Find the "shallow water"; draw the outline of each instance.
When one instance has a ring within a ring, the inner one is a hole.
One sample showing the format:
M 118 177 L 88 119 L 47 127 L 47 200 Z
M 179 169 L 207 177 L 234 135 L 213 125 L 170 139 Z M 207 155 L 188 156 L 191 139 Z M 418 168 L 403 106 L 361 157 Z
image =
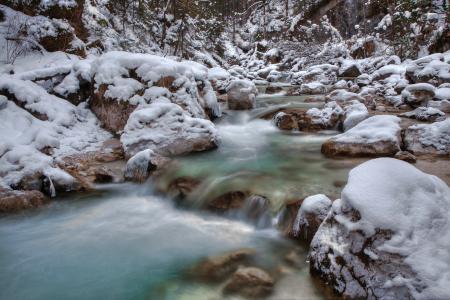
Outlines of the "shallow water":
M 304 96 L 295 96 L 287 102 L 285 98 L 272 97 L 268 106 L 265 99 L 257 98 L 258 107 L 251 111 L 227 111 L 222 119 L 216 123 L 221 139 L 220 147 L 213 151 L 193 154 L 179 158 L 173 168 L 169 169 L 162 178 L 161 183 L 166 186 L 174 179 L 185 176 L 200 179 L 202 183 L 189 198 L 195 204 L 202 205 L 205 201 L 213 199 L 227 192 L 234 191 L 245 191 L 270 198 L 273 210 L 277 211 L 284 203 L 301 199 L 312 194 L 323 193 L 335 198 L 339 195 L 343 184 L 347 179 L 348 170 L 359 162 L 352 160 L 333 160 L 325 158 L 320 151 L 323 141 L 338 133 L 334 131 L 327 131 L 316 133 L 292 132 L 282 131 L 275 127 L 270 120 L 264 120 L 257 118 L 281 107 L 293 106 L 307 108 L 321 106 L 321 103 L 304 103 Z
M 281 238 L 275 230 L 258 230 L 244 223 L 206 214 L 176 209 L 169 200 L 153 196 L 150 188 L 125 184 L 105 186 L 100 193 L 63 199 L 39 210 L 0 218 L 0 299 L 186 299 L 211 299 L 212 296 L 222 298 L 218 287 L 204 285 L 188 280 L 186 270 L 201 257 L 243 247 L 251 247 L 258 250 L 258 264 L 268 268 L 273 268 L 282 261 L 280 256 L 285 250 L 294 247 L 292 243 Z M 297 270 L 299 282 L 308 282 L 310 277 Z M 312 284 L 310 297 L 319 297 L 320 293 Z

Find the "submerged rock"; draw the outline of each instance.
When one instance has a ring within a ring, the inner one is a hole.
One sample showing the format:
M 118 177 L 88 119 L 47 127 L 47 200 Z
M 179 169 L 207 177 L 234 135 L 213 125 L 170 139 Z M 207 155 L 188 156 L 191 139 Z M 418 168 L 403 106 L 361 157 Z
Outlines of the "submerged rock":
M 240 264 L 244 263 L 252 257 L 256 252 L 252 249 L 242 249 L 233 251 L 216 256 L 212 256 L 205 259 L 198 263 L 191 271 L 193 276 L 202 280 L 211 281 L 219 281 L 225 279 L 229 275 L 235 271 L 236 271 Z
M 253 267 L 239 268 L 233 275 L 230 280 L 224 288 L 224 293 L 238 294 L 246 297 L 255 298 L 263 297 L 268 295 L 272 292 L 274 284 L 274 280 L 268 273 L 261 269 Z
M 333 289 L 340 296 L 347 299 L 444 299 L 448 295 L 450 262 L 450 252 L 443 250 L 450 247 L 449 211 L 450 205 L 450 189 L 445 183 L 436 177 L 424 173 L 403 161 L 387 158 L 381 158 L 368 161 L 350 171 L 348 183 L 342 193 L 341 198 L 333 203 L 332 210 L 320 227 L 313 239 L 309 256 L 311 273 L 319 277 Z
M 344 133 L 331 138 L 324 143 L 321 150 L 326 156 L 348 156 L 352 157 L 369 156 L 392 156 L 400 150 L 400 143 L 401 139 L 400 135 L 401 129 L 399 125 L 401 119 L 395 116 L 383 115 L 379 115 L 370 117 Z
M 248 198 L 249 194 L 248 192 L 238 191 L 231 191 L 220 196 L 210 201 L 206 204 L 208 209 L 216 212 L 221 213 L 228 211 L 231 209 L 238 209 L 243 207 L 246 199 Z

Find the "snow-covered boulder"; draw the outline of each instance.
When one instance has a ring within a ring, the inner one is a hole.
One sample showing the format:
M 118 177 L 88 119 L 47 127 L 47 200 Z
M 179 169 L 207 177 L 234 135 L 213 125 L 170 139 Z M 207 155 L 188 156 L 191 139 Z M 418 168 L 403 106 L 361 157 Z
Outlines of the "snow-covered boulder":
M 316 108 L 312 108 L 307 110 L 306 114 L 308 117 L 310 124 L 314 126 L 315 125 L 322 129 L 331 129 L 336 128 L 340 120 L 340 119 L 344 112 L 342 108 L 336 103 L 336 102 L 332 101 L 325 104 L 324 108 L 320 109 Z
M 418 106 L 422 105 L 425 106 L 428 101 L 433 99 L 435 92 L 435 88 L 433 85 L 426 83 L 419 83 L 417 84 L 408 85 L 402 92 L 402 98 L 404 102 L 412 106 Z
M 325 104 L 324 108 L 320 109 L 316 108 L 307 109 L 283 109 L 274 116 L 274 122 L 277 127 L 283 130 L 290 130 L 313 131 L 332 129 L 334 129 L 339 126 L 343 111 L 341 107 L 334 102 L 330 102 Z
M 325 94 L 327 91 L 327 87 L 321 83 L 319 82 L 309 82 L 311 83 L 306 83 L 301 85 L 299 93 L 302 94 L 314 95 L 321 94 Z
M 121 136 L 121 141 L 124 147 L 126 156 L 131 157 L 143 150 L 149 149 L 162 156 L 177 155 L 197 151 L 203 151 L 217 147 L 219 141 L 217 131 L 211 121 L 203 119 L 190 117 L 179 105 L 168 102 L 157 102 L 147 105 L 141 106 L 132 113 L 125 127 L 124 132 Z
M 421 58 L 411 62 L 407 66 L 407 74 L 410 79 L 415 83 L 426 82 L 435 84 L 450 83 L 450 64 L 444 60 L 444 56 L 440 53 L 436 53 Z
M 91 73 L 94 83 L 93 97 L 90 102 L 90 107 L 106 128 L 118 134 L 123 129 L 131 113 L 140 105 L 144 105 L 160 99 L 167 100 L 180 106 L 191 116 L 197 118 L 217 117 L 221 114 L 215 93 L 208 79 L 208 69 L 198 63 L 186 61 L 180 62 L 154 55 L 113 51 L 102 55 L 91 63 Z
M 450 87 L 441 87 L 441 86 L 435 90 L 435 97 L 434 95 L 435 100 L 446 100 L 450 101 Z
M 253 109 L 256 104 L 256 96 L 258 92 L 256 87 L 254 83 L 248 80 L 235 80 L 230 83 L 227 90 L 228 96 L 228 108 L 234 110 L 240 110 Z
M 313 237 L 318 229 L 320 225 L 326 217 L 331 208 L 332 202 L 328 197 L 322 194 L 318 194 L 316 195 L 310 196 L 304 199 L 299 209 L 293 225 L 292 233 L 294 237 L 307 241 L 311 241 Z
M 326 100 L 329 102 L 333 101 L 337 102 L 341 106 L 351 102 L 351 101 L 356 100 L 360 102 L 364 102 L 364 98 L 357 94 L 352 92 L 349 92 L 343 89 L 338 89 L 333 91 L 326 96 Z
M 379 158 L 364 163 L 352 170 L 347 184 L 342 192 L 341 198 L 334 202 L 331 211 L 320 227 L 313 239 L 309 256 L 311 273 L 326 282 L 337 294 L 349 299 L 446 299 L 450 293 L 450 251 L 450 206 L 450 189 L 443 181 L 432 175 L 425 174 L 406 162 L 389 158 Z
M 126 165 L 124 176 L 126 180 L 138 182 L 144 182 L 148 178 L 152 171 L 156 170 L 160 165 L 167 161 L 164 158 L 157 154 L 153 150 L 147 149 L 139 152 L 129 159 Z
M 366 86 L 370 84 L 372 80 L 371 76 L 365 73 L 360 75 L 356 78 L 356 83 L 361 87 Z
M 294 85 L 300 85 L 306 83 L 315 82 L 319 82 L 325 85 L 329 85 L 334 84 L 337 80 L 337 74 L 339 67 L 329 64 L 323 64 L 321 65 L 315 65 L 310 67 L 305 70 L 300 71 L 292 74 L 291 83 Z
M 361 122 L 357 125 L 344 133 L 331 138 L 322 145 L 322 153 L 328 156 L 350 156 L 354 157 L 363 156 L 392 156 L 400 150 L 400 135 L 401 129 L 399 125 L 400 118 L 388 115 L 377 115 L 369 118 Z
M 422 121 L 434 121 L 438 118 L 446 115 L 445 114 L 445 113 L 436 108 L 430 107 L 419 107 L 411 111 L 400 114 L 400 116 L 404 117 L 413 118 Z
M 347 131 L 369 117 L 369 113 L 367 107 L 362 103 L 356 100 L 353 100 L 350 105 L 346 106 L 344 110 L 344 120 L 343 125 L 344 131 Z
M 372 74 L 372 79 L 373 81 L 377 81 L 385 79 L 393 75 L 397 75 L 400 77 L 404 77 L 406 72 L 406 70 L 405 66 L 397 65 L 389 64 L 391 65 L 386 65 L 382 67 L 376 71 Z
M 342 77 L 347 77 L 354 78 L 360 76 L 361 74 L 360 68 L 358 64 L 354 61 L 345 61 L 343 65 L 340 67 L 339 72 L 339 76 Z
M 408 127 L 405 132 L 404 142 L 407 149 L 416 155 L 424 154 L 443 155 L 450 155 L 450 118 L 446 118 L 448 119 L 430 124 L 419 124 Z
M 427 103 L 428 107 L 435 108 L 445 113 L 450 113 L 450 100 L 442 100 L 438 101 L 430 101 Z

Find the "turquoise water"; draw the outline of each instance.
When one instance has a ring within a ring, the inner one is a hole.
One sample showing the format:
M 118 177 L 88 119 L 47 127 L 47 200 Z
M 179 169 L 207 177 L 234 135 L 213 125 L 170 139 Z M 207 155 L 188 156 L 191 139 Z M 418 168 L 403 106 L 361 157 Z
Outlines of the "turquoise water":
M 257 248 L 259 264 L 267 268 L 272 268 L 281 261 L 283 253 L 294 246 L 292 242 L 285 240 L 274 230 L 258 230 L 247 224 L 207 214 L 175 209 L 170 200 L 155 197 L 150 188 L 128 184 L 120 184 L 113 186 L 104 186 L 101 192 L 87 196 L 76 196 L 60 200 L 40 209 L 16 215 L 1 217 L 0 225 L 0 299 L 210 299 L 222 299 L 219 287 L 203 285 L 189 279 L 185 271 L 202 257 L 244 247 Z M 309 284 L 312 289 L 311 296 L 319 298 L 320 292 Z M 310 280 L 308 275 L 302 275 L 296 279 L 303 282 Z
M 201 258 L 247 247 L 257 250 L 253 264 L 273 273 L 283 271 L 271 299 L 323 299 L 323 287 L 317 286 L 310 277 L 306 261 L 307 249 L 283 237 L 273 228 L 259 229 L 239 219 L 229 219 L 197 210 L 184 210 L 174 206 L 173 201 L 156 195 L 150 182 L 142 185 L 120 184 L 102 186 L 94 193 L 62 198 L 42 208 L 14 215 L 0 217 L 0 299 L 11 300 L 108 299 L 177 299 L 239 299 L 235 297 L 223 297 L 221 284 L 210 285 L 193 280 L 189 271 Z M 249 112 L 229 112 L 216 124 L 222 140 L 220 147 L 216 150 L 178 158 L 175 167 L 168 170 L 161 179 L 162 184 L 181 176 L 191 176 L 203 181 L 189 198 L 195 203 L 200 203 L 228 191 L 243 190 L 268 197 L 274 217 L 285 202 L 299 199 L 315 193 L 324 193 L 337 198 L 349 169 L 357 162 L 328 160 L 320 154 L 320 143 L 337 132 L 305 133 L 280 131 L 270 121 L 257 118 L 278 106 L 313 107 L 321 104 L 303 103 L 304 98 L 258 98 L 258 108 Z M 300 256 L 301 265 L 294 267 L 283 258 L 293 250 Z

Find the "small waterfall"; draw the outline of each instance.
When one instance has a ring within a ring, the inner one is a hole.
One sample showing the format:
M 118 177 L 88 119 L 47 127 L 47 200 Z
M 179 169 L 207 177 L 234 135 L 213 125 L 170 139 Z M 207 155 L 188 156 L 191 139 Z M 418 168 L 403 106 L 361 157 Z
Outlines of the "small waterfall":
M 52 198 L 56 197 L 56 191 L 52 180 L 50 176 L 48 176 L 46 177 L 49 183 L 49 193 Z
M 245 222 L 250 223 L 261 229 L 266 228 L 273 227 L 272 218 L 270 210 L 270 205 L 268 199 L 262 196 L 257 195 L 253 195 L 245 200 L 244 206 L 240 209 L 236 211 L 228 213 L 230 216 L 236 218 Z

